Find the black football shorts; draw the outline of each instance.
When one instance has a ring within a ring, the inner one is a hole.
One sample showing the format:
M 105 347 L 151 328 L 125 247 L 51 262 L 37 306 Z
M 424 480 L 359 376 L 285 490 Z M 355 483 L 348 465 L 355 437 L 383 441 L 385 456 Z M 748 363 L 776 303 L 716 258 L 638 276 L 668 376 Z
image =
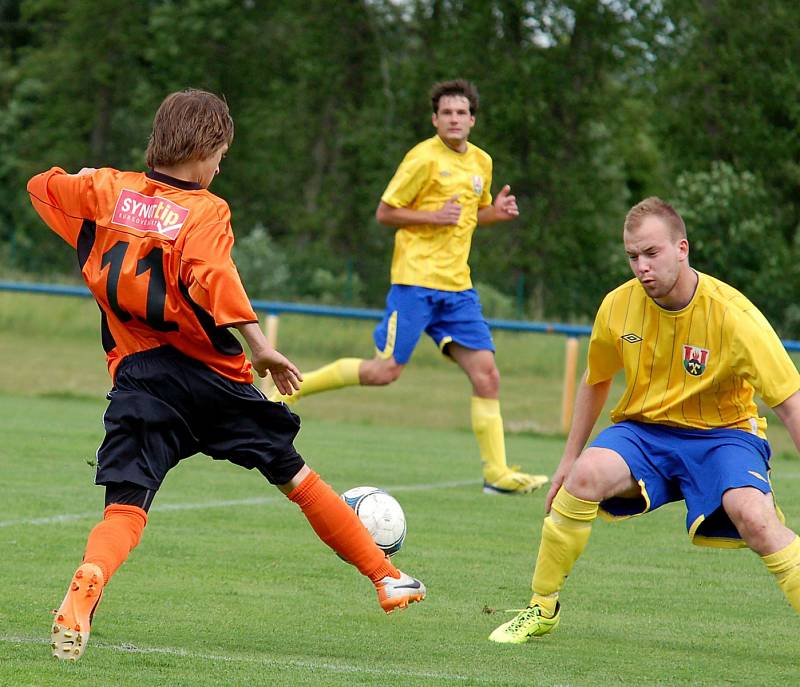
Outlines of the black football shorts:
M 157 491 L 168 471 L 180 461 L 197 453 L 203 453 L 217 460 L 226 460 L 248 469 L 258 469 L 272 484 L 286 484 L 303 467 L 304 461 L 292 445 L 300 427 L 300 419 L 283 404 L 270 402 L 254 385 L 227 379 L 169 346 L 162 347 L 126 356 L 117 369 L 114 387 L 109 394 L 110 402 L 104 416 L 105 438 L 97 453 L 96 483 L 102 485 L 126 482 Z

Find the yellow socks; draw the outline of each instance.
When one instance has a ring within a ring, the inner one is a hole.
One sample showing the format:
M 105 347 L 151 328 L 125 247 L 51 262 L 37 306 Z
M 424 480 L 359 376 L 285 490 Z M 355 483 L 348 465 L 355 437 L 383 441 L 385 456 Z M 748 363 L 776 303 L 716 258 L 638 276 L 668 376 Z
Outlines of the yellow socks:
M 532 592 L 531 605 L 537 604 L 552 616 L 555 611 L 559 593 L 568 575 L 587 544 L 591 531 L 592 523 L 597 515 L 599 502 L 586 501 L 573 496 L 562 486 L 554 498 L 550 514 L 544 520 L 540 545 L 532 581 Z
M 796 537 L 788 546 L 774 553 L 761 557 L 769 571 L 775 576 L 779 586 L 796 612 L 800 612 L 800 538 Z
M 343 358 L 311 372 L 304 374 L 304 378 L 299 391 L 295 391 L 292 396 L 281 395 L 276 389 L 269 396 L 270 401 L 280 401 L 291 403 L 301 397 L 321 392 L 359 384 L 359 368 L 363 360 L 359 358 Z
M 488 482 L 496 482 L 507 470 L 503 424 L 500 408 L 499 400 L 472 396 L 471 401 L 471 420 L 472 428 L 478 442 L 484 477 Z

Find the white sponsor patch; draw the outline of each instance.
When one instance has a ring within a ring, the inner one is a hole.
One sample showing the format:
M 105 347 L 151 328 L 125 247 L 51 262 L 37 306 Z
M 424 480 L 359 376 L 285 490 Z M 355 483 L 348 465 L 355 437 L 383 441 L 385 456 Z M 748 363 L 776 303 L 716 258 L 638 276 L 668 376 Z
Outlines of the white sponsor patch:
M 162 197 L 147 196 L 124 188 L 117 200 L 112 218 L 113 223 L 127 228 L 149 232 L 156 232 L 172 240 L 176 238 L 188 216 L 190 210 Z

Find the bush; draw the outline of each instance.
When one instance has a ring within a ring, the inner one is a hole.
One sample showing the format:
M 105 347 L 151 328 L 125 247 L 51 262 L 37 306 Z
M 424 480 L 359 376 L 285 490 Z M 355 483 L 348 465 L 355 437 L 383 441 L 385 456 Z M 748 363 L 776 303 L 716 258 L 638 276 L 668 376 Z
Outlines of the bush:
M 494 319 L 511 319 L 517 316 L 515 309 L 514 299 L 491 285 L 484 283 L 476 283 L 474 288 L 478 291 L 480 298 L 484 317 Z
M 678 177 L 675 204 L 685 221 L 691 248 L 691 260 L 694 267 L 723 280 L 743 292 L 785 336 L 796 335 L 800 331 L 796 313 L 793 308 L 800 271 L 793 257 L 794 250 L 781 233 L 777 205 L 760 179 L 749 171 L 738 171 L 728 163 L 715 161 L 708 170 L 685 173 Z
M 233 256 L 241 277 L 249 296 L 254 299 L 283 300 L 290 294 L 291 276 L 286 255 L 262 224 L 257 224 L 249 234 L 236 240 L 233 251 Z

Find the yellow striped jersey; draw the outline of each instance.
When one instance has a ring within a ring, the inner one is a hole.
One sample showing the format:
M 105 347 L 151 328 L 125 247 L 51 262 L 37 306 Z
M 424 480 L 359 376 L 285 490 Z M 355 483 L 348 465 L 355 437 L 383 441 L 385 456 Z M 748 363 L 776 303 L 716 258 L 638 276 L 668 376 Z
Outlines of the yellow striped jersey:
M 491 204 L 492 160 L 486 152 L 468 142 L 464 154 L 453 151 L 436 135 L 413 147 L 406 155 L 382 196 L 381 200 L 390 206 L 429 211 L 439 210 L 455 194 L 462 208 L 458 226 L 418 225 L 397 228 L 391 273 L 391 283 L 418 286 L 450 291 L 466 290 L 472 287 L 468 262 L 472 236 L 477 224 L 477 210 Z
M 691 302 L 679 311 L 666 310 L 654 302 L 635 278 L 618 287 L 605 297 L 596 316 L 589 346 L 587 383 L 592 384 L 609 379 L 623 367 L 627 388 L 611 414 L 612 421 L 634 420 L 688 428 L 739 428 L 765 438 L 766 420 L 759 416 L 754 397 L 754 391 L 771 407 L 780 404 L 800 388 L 800 375 L 773 329 L 757 308 L 736 289 L 713 277 L 699 273 L 698 285 Z

